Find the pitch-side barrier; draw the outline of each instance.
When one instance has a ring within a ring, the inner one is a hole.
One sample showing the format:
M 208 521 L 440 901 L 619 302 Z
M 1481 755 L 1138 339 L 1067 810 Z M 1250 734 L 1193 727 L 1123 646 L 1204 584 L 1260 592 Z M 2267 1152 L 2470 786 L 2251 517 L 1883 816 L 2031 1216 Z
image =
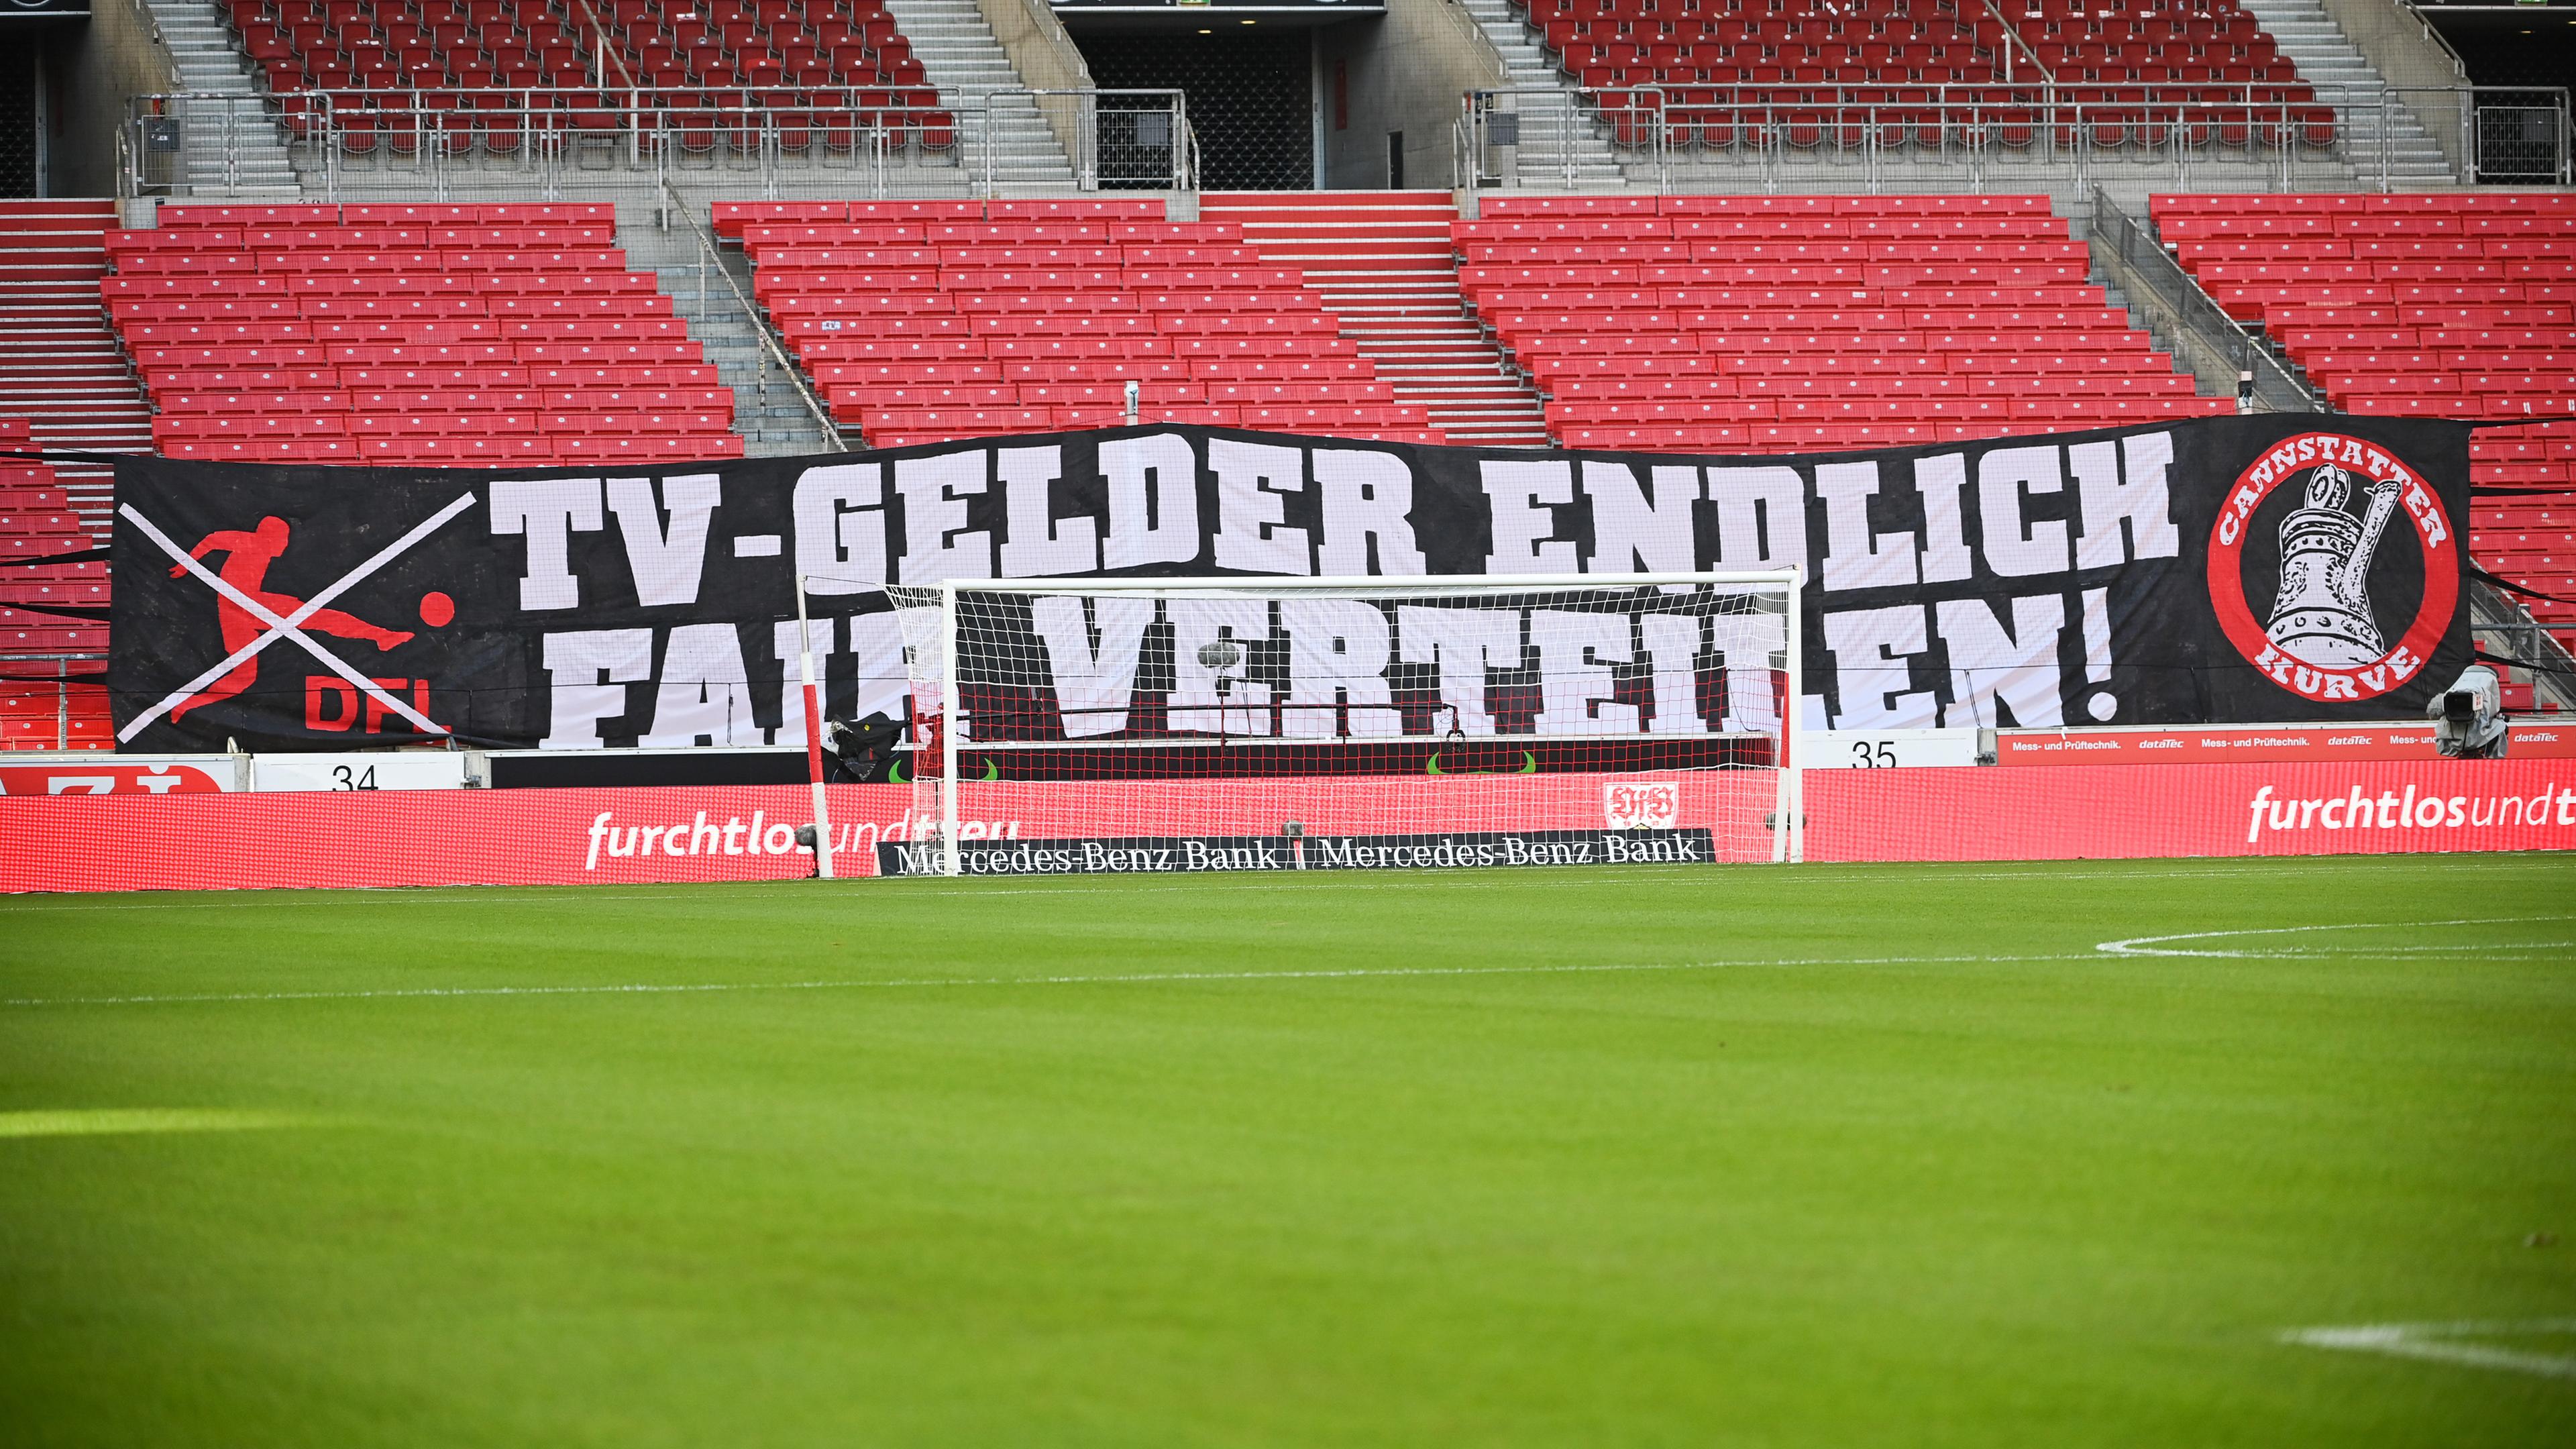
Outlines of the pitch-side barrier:
M 601 750 L 432 750 L 164 755 L 86 751 L 0 753 L 0 797 L 407 791 L 447 789 L 550 789 L 588 787 L 803 784 L 809 777 L 805 750 L 795 746 Z M 2262 763 L 2332 761 L 2439 762 L 2432 721 L 2248 726 L 2117 726 L 2035 729 L 1935 728 L 1802 732 L 1802 756 L 1809 770 L 2094 764 Z M 2511 758 L 2576 761 L 2576 718 L 2544 715 L 2514 720 L 2508 737 Z
M 813 812 L 806 787 L 794 784 L 617 788 L 234 790 L 228 756 L 184 761 L 91 757 L 0 766 L 0 891 L 449 886 L 790 880 L 809 874 L 813 855 L 796 837 Z M 1963 861 L 2259 856 L 2576 849 L 2576 757 L 2524 755 L 2503 760 L 2267 758 L 2251 744 L 2242 763 L 2099 763 L 2081 757 L 2042 768 L 1814 767 L 1805 782 L 1807 859 L 1814 862 Z M 1265 822 L 1230 821 L 1225 839 L 1083 841 L 1079 823 L 1097 801 L 1069 802 L 1061 785 L 985 785 L 978 817 L 959 823 L 979 875 L 1093 872 L 1364 870 L 1428 864 L 1681 863 L 1668 838 L 1653 852 L 1636 850 L 1638 833 L 1620 830 L 1601 780 L 1561 773 L 1527 777 L 1532 806 L 1507 812 L 1522 828 L 1508 833 L 1441 809 L 1449 779 L 1421 779 L 1413 836 L 1370 836 L 1366 821 L 1335 816 L 1331 781 L 1316 781 L 1293 836 Z M 834 848 L 846 874 L 897 871 L 913 832 L 914 791 L 906 785 L 829 786 Z M 1724 771 L 1675 776 L 1677 790 L 1726 788 Z M 2000 747 L 2058 732 L 2006 732 Z

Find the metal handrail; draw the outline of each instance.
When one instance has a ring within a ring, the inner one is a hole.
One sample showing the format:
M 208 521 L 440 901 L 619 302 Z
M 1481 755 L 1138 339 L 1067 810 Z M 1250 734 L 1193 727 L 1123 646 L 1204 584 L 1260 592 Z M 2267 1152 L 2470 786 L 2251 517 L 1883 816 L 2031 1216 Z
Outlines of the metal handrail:
M 1937 121 L 1941 155 L 1966 162 L 1972 189 L 1983 189 L 1985 159 L 1998 149 L 2073 155 L 2078 186 L 2090 185 L 2086 171 L 2099 127 L 2118 124 L 2125 134 L 2133 122 L 2150 147 L 2170 144 L 2178 157 L 2188 157 L 2187 145 L 2241 126 L 2247 146 L 2276 152 L 2287 187 L 2292 154 L 2321 105 L 2311 102 L 2255 99 L 2249 86 L 2244 101 L 2220 103 L 2193 98 L 2161 110 L 2137 100 L 2098 105 L 2065 102 L 2043 82 L 2022 88 L 1946 83 L 1888 89 L 1912 93 L 1911 99 L 1850 104 L 1785 104 L 1765 88 L 1737 86 L 1583 88 L 1574 92 L 1613 132 L 1613 144 L 1652 170 L 1655 190 L 1671 190 L 1674 152 L 1713 132 L 1728 136 L 1722 145 L 1761 162 L 1766 190 L 1779 190 L 1782 151 L 1830 148 L 1864 153 L 1868 188 L 1877 189 L 1881 159 L 1928 116 Z M 1496 98 L 1518 91 L 1469 92 L 1462 111 L 1470 152 Z M 1698 100 L 1728 92 L 1755 99 Z
M 1703 127 L 1728 122 L 1751 134 L 1770 171 L 1778 172 L 1784 150 L 1817 149 L 1830 142 L 1840 149 L 1860 149 L 1872 163 L 1870 184 L 1877 185 L 1876 163 L 1905 142 L 1890 143 L 1890 136 L 1919 136 L 1924 116 L 1937 121 L 1939 153 L 1965 160 L 1973 187 L 1983 189 L 1986 161 L 2005 152 L 2030 151 L 2043 158 L 2070 157 L 2076 187 L 2090 187 L 2094 153 L 2110 148 L 2127 155 L 2169 148 L 2186 168 L 2196 146 L 2223 141 L 2229 129 L 2242 130 L 2238 143 L 2249 153 L 2266 152 L 2279 166 L 2278 182 L 2285 191 L 2294 183 L 2293 163 L 2304 142 L 2316 150 L 2332 144 L 2307 142 L 2315 104 L 2285 100 L 2233 102 L 2194 101 L 2163 107 L 2126 102 L 2095 105 L 2046 99 L 2034 105 L 1979 97 L 1924 105 L 1879 104 L 1836 108 L 1777 105 L 1665 106 L 1666 124 L 1656 127 L 1655 144 L 1671 145 L 1674 120 Z M 2114 128 L 2122 139 L 2106 147 L 2099 135 Z
M 1482 151 L 1492 144 L 1528 145 L 1529 137 L 1521 125 L 1541 115 L 1552 118 L 1559 147 L 1559 164 L 1564 182 L 1570 189 L 1575 181 L 1575 135 L 1578 127 L 1589 129 L 1597 123 L 1582 104 L 1589 100 L 1597 113 L 1605 111 L 1600 99 L 1611 92 L 1544 86 L 1503 86 L 1464 91 L 1453 148 L 1467 164 L 1456 167 L 1455 181 L 1471 192 L 1482 184 Z M 1505 113 L 1514 117 L 1516 142 L 1492 143 L 1488 133 L 1491 118 Z M 1617 88 L 1621 106 L 1629 105 L 1631 95 L 1662 95 L 1658 87 L 1642 86 Z M 1498 103 L 1513 98 L 1543 99 L 1552 103 L 1535 110 L 1502 106 Z M 1660 169 L 1656 179 L 1661 190 L 1669 178 Z
M 372 106 L 332 109 L 333 91 L 296 93 L 313 105 L 297 132 L 320 145 L 334 200 L 340 155 L 372 153 L 380 142 L 428 167 L 436 199 L 446 197 L 446 160 L 470 148 L 469 131 L 500 125 L 508 136 L 507 151 L 522 168 L 561 167 L 576 144 L 603 142 L 624 148 L 629 165 L 666 175 L 674 151 L 687 150 L 688 137 L 703 131 L 712 146 L 720 135 L 744 155 L 758 156 L 763 194 L 776 196 L 781 157 L 791 151 L 784 134 L 793 128 L 821 138 L 828 149 L 867 154 L 876 169 L 874 194 L 883 197 L 888 136 L 913 114 L 948 115 L 953 138 L 955 116 L 944 108 L 898 103 L 768 105 L 743 88 L 740 100 L 706 104 L 707 91 L 644 87 L 622 92 L 593 87 L 531 87 L 506 90 L 408 90 L 358 94 L 378 102 Z M 498 97 L 509 104 L 491 108 L 432 103 L 431 97 L 460 99 Z M 551 170 L 545 180 L 547 196 L 556 196 L 563 177 Z M 609 124 L 597 131 L 584 126 L 583 119 L 604 117 Z M 850 93 L 924 88 L 846 88 Z
M 789 115 L 871 117 L 922 114 L 955 114 L 946 104 L 893 99 L 927 87 L 857 86 L 798 92 L 802 100 L 782 105 L 755 87 L 679 88 L 640 85 L 630 87 L 554 86 L 463 88 L 425 87 L 378 90 L 308 89 L 279 98 L 328 108 L 333 117 L 406 117 L 468 125 L 489 120 L 540 118 L 552 124 L 540 129 L 559 130 L 568 119 L 591 116 L 610 118 L 621 131 L 648 133 L 667 128 L 670 117 L 713 118 Z M 458 104 L 466 100 L 498 99 L 511 103 L 500 107 Z
M 507 152 L 525 166 L 555 160 L 563 146 L 582 141 L 622 144 L 632 166 L 661 168 L 673 145 L 701 131 L 727 138 L 741 152 L 760 155 L 765 187 L 774 195 L 776 162 L 802 148 L 781 139 L 791 130 L 820 136 L 833 152 L 864 151 L 878 168 L 877 194 L 884 195 L 884 167 L 910 117 L 938 116 L 950 140 L 927 149 L 963 148 L 954 163 L 987 195 L 1004 185 L 994 123 L 998 109 L 1022 97 L 1034 104 L 1068 97 L 1080 101 L 1078 153 L 1069 157 L 1090 190 L 1103 179 L 1096 121 L 1104 99 L 1149 98 L 1173 123 L 1168 172 L 1151 177 L 1176 190 L 1196 189 L 1197 147 L 1183 92 L 1169 89 L 1015 88 L 995 91 L 952 105 L 929 86 L 854 85 L 823 88 L 588 86 L 495 88 L 312 89 L 279 99 L 301 112 L 289 119 L 299 140 L 318 144 L 328 170 L 344 152 L 363 155 L 390 137 L 395 155 L 437 164 L 470 148 L 469 134 L 503 130 Z
M 2526 605 L 2482 581 L 2470 582 L 2471 633 L 2501 636 L 2512 644 L 2511 656 L 2542 666 L 2530 672 L 2535 703 L 2547 698 L 2559 711 L 2576 712 L 2576 659 L 2547 626 L 2534 617 Z
M 2278 412 L 2317 412 L 2329 410 L 2255 337 L 2217 305 L 2168 252 L 2098 186 L 2094 190 L 2089 242 L 2097 255 L 2107 253 L 2131 284 L 2125 290 L 2159 304 L 2171 319 L 2177 352 L 2188 342 L 2213 355 L 2231 386 L 2250 373 L 2260 410 Z
M 1497 44 L 1479 20 L 1462 6 L 1445 7 L 1453 9 L 1466 30 L 1472 33 L 1474 48 L 1480 51 L 1497 81 L 1506 81 L 1510 74 L 1508 65 Z M 1531 29 L 1527 10 L 1520 10 L 1521 22 L 1525 38 Z
M 2576 183 L 2576 172 L 2571 172 L 2571 87 L 2558 86 L 2469 85 L 2457 87 L 2386 87 L 2384 93 L 2392 104 L 2406 104 L 2405 97 L 2454 96 L 2463 129 L 2464 183 L 2486 185 L 2489 174 L 2528 175 L 2485 165 L 2485 133 L 2479 117 L 2487 107 L 2479 98 L 2491 96 L 2496 110 L 2547 109 L 2553 113 L 2552 129 L 2557 151 L 2552 161 L 2553 185 L 2564 187 Z M 2506 105 L 2505 97 L 2527 98 L 2523 105 Z M 2529 98 L 2539 100 L 2537 107 L 2528 103 Z
M 2421 27 L 2422 36 L 2450 60 L 2455 74 L 2464 80 L 2469 76 L 2465 60 L 2438 27 L 2433 24 L 2430 15 L 2411 0 L 2388 0 L 2391 8 L 2416 21 Z
M 710 269 L 722 277 L 740 312 L 760 340 L 763 371 L 760 386 L 765 391 L 767 366 L 776 365 L 816 420 L 833 452 L 848 451 L 845 439 L 828 409 L 813 392 L 777 335 L 751 298 L 723 265 L 714 235 L 672 187 L 666 174 L 657 181 L 667 215 L 676 211 L 685 220 L 699 248 L 700 304 L 703 309 L 707 295 L 706 280 Z
M 1155 98 L 1167 101 L 1172 130 L 1170 142 L 1171 166 L 1168 189 L 1179 193 L 1197 190 L 1196 141 L 1187 116 L 1186 92 L 1174 88 L 1054 88 L 1004 87 L 981 94 L 978 135 L 982 166 L 975 193 L 988 199 L 998 196 L 1000 180 L 995 169 L 999 149 L 992 140 L 995 102 L 1023 97 L 1035 107 L 1048 98 L 1072 98 L 1081 103 L 1077 129 L 1080 143 L 1067 158 L 1074 168 L 1076 189 L 1087 192 L 1100 188 L 1098 116 L 1103 98 Z
M 142 27 L 166 77 L 166 84 L 171 91 L 178 92 L 184 88 L 184 81 L 176 64 L 175 55 L 171 50 L 154 14 L 144 0 L 129 0 L 134 18 L 141 22 Z
M 1882 165 L 1902 153 L 1967 165 L 1969 189 L 1983 189 L 1988 161 L 2010 151 L 2073 159 L 2073 185 L 2089 191 L 2097 155 L 2167 159 L 2176 169 L 2169 185 L 2187 189 L 2192 166 L 2235 154 L 2265 167 L 2267 186 L 2286 191 L 2316 181 L 2301 171 L 2324 158 L 2365 186 L 2387 191 L 2398 184 L 2389 125 L 2379 126 L 2376 148 L 2355 137 L 2354 113 L 2396 114 L 2415 91 L 2397 87 L 2349 98 L 2341 111 L 2330 100 L 2263 96 L 2264 82 L 2231 84 L 2228 99 L 2211 99 L 2217 87 L 2112 86 L 2116 99 L 2075 101 L 2046 81 L 2008 87 L 1965 83 L 1836 88 L 1790 104 L 1771 87 L 1745 84 L 1578 88 L 1563 92 L 1609 131 L 1622 164 L 1660 190 L 1671 190 L 1679 154 L 1690 150 L 1759 167 L 1765 191 L 1781 190 L 1793 153 L 1815 150 L 1862 157 L 1866 189 L 1878 189 Z M 2569 185 L 2571 132 L 2566 87 L 2461 87 L 2448 92 L 2463 109 L 2544 111 L 2551 149 L 2534 161 L 2510 148 L 2517 144 L 2472 120 L 2474 179 L 2530 176 L 2539 167 Z M 1463 187 L 1483 185 L 1487 121 L 1504 97 L 1533 91 L 1516 89 L 1467 92 L 1452 137 Z M 1838 190 L 1853 185 L 1847 174 L 1829 178 Z
M 1886 110 L 1981 104 L 1998 109 L 2008 103 L 1995 97 L 1997 91 L 2017 92 L 2023 99 L 2013 102 L 2027 108 L 2064 110 L 2078 105 L 2095 110 L 2190 106 L 2288 107 L 2303 109 L 2327 106 L 2327 101 L 2258 97 L 2254 92 L 2272 87 L 2270 82 L 2240 82 L 2226 87 L 2139 84 L 2085 87 L 2119 92 L 2124 99 L 2113 101 L 2073 101 L 2054 96 L 2059 84 L 2043 73 L 2038 79 L 2009 82 L 1935 82 L 1883 85 L 1844 85 L 1794 88 L 1814 100 L 1791 103 L 1777 99 L 1783 87 L 1743 82 L 1696 84 L 1681 82 L 1579 89 L 1583 96 L 1615 97 L 1629 92 L 1711 96 L 1706 102 L 1686 101 L 1681 104 L 1767 105 L 1784 111 L 1846 109 L 1875 105 Z M 2218 90 L 2234 91 L 2242 98 L 2216 102 L 2207 98 Z M 1916 99 L 1887 99 L 1891 93 Z
M 110 656 L 103 652 L 34 652 L 0 651 L 0 679 L 32 683 L 52 682 L 57 694 L 57 735 L 55 749 L 69 750 L 68 708 L 69 690 L 74 683 L 104 688 L 106 684 L 104 676 L 75 680 L 69 671 L 69 664 L 76 661 L 105 660 Z M 57 668 L 50 682 L 40 676 L 6 673 L 5 666 L 18 663 L 38 663 L 53 662 Z
M 587 21 L 595 52 L 603 62 L 613 62 L 625 88 L 630 90 L 639 86 L 633 74 L 627 67 L 622 46 L 615 45 L 590 0 L 575 0 Z
M 1983 0 L 1988 15 L 1999 23 L 2009 44 L 2005 57 L 2006 69 L 2002 79 L 2007 84 L 2014 84 L 2010 69 L 2011 54 L 2016 50 L 2024 59 L 2025 64 L 2038 73 L 2043 84 L 2053 91 L 2057 83 L 2053 70 L 2044 63 L 2013 22 L 2001 9 L 1995 0 Z
M 228 189 L 238 184 L 240 107 L 237 103 L 259 99 L 232 92 L 179 90 L 175 88 L 167 93 L 129 95 L 126 104 L 126 114 L 120 130 L 132 133 L 125 158 L 129 168 L 127 176 L 120 177 L 119 185 L 133 188 L 120 194 L 140 196 L 148 184 L 142 177 L 146 148 L 137 140 L 144 122 L 155 119 L 180 119 L 169 114 L 169 102 L 221 102 L 226 173 L 224 183 Z M 184 139 L 179 154 L 184 157 Z

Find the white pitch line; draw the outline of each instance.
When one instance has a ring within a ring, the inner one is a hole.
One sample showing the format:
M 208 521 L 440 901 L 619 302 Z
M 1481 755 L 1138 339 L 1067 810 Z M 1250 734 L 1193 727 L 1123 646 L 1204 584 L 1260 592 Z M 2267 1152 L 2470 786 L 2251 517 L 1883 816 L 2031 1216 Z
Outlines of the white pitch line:
M 310 1120 L 276 1112 L 232 1109 L 175 1108 L 143 1108 L 139 1109 L 56 1109 L 0 1111 L 0 1139 L 153 1133 L 259 1130 L 304 1125 Z
M 1178 972 L 996 977 L 942 977 L 806 980 L 782 982 L 643 983 L 552 986 L 432 987 L 341 991 L 261 992 L 7 999 L 0 1004 L 10 1008 L 431 998 L 517 997 L 1087 985 L 1147 985 L 1171 982 L 1241 982 L 1707 971 L 1741 968 L 2010 963 L 2099 960 L 2088 952 L 2063 954 L 1773 958 L 1669 963 L 1619 963 L 1437 968 L 1364 968 L 1229 972 Z
M 2576 1319 L 2545 1319 L 2520 1321 L 2376 1324 L 2294 1329 L 2278 1335 L 2283 1342 L 2323 1349 L 2370 1353 L 2559 1378 L 2576 1378 L 2576 1356 L 2533 1353 L 2458 1341 L 2465 1338 L 2547 1334 L 2576 1334 Z
M 2576 940 L 2499 943 L 2464 942 L 2444 945 L 2284 948 L 2279 950 L 2225 954 L 2231 958 L 2283 961 L 2351 959 L 2359 955 L 2374 958 L 2473 956 L 2483 959 L 2526 959 L 2539 953 L 2576 950 Z
M 2285 953 L 2205 949 L 2163 949 L 2161 943 L 2375 929 L 2420 930 L 2496 924 L 2554 923 L 2576 920 L 2576 916 L 2546 915 L 2496 918 L 2469 918 L 2408 922 L 2344 922 L 2268 928 L 2242 928 L 2136 937 L 2097 943 L 2095 950 L 2112 956 L 2266 959 L 2281 954 L 2314 955 L 2312 951 Z M 2558 943 L 2484 943 L 2480 949 L 2493 954 Z M 2426 946 L 2394 948 L 2407 953 L 2421 952 Z

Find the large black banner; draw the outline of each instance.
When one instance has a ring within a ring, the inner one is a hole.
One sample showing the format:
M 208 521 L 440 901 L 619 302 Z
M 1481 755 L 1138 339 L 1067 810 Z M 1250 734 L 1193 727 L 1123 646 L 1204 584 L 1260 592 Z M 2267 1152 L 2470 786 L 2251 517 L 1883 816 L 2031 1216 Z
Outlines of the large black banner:
M 439 735 L 501 747 L 800 742 L 793 587 L 796 574 L 909 583 L 996 576 L 1558 574 L 1803 566 L 1809 728 L 2215 723 L 2414 716 L 2469 663 L 2464 577 L 2468 428 L 2445 422 L 2278 414 L 1968 444 L 1774 459 L 1419 447 L 1176 427 L 1006 438 L 847 455 L 602 470 L 425 471 L 118 460 L 111 682 L 121 746 L 141 750 L 349 748 Z M 904 711 L 900 639 L 884 597 L 854 582 L 817 583 L 812 627 L 832 718 Z

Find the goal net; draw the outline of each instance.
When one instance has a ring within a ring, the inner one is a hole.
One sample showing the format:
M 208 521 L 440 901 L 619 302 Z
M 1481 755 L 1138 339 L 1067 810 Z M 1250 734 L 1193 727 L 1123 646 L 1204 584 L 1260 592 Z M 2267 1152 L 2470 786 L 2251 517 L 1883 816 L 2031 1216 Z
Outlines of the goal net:
M 887 588 L 902 624 L 912 698 L 906 775 L 915 791 L 908 839 L 880 846 L 880 873 L 1002 874 L 1798 860 L 1802 847 L 1791 721 L 1798 696 L 1797 575 L 1783 572 L 1532 577 L 1273 578 L 962 581 Z

